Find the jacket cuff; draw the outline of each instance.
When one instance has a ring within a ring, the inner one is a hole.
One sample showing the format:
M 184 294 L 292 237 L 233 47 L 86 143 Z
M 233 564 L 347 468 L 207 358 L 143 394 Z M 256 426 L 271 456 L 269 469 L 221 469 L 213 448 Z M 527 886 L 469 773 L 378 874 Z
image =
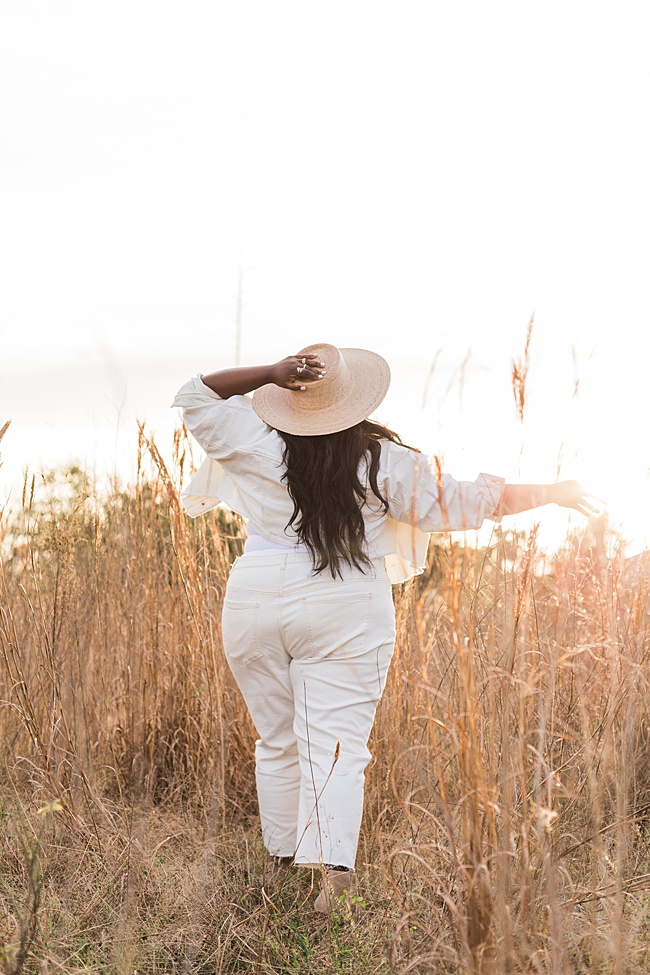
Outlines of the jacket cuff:
M 479 487 L 486 501 L 486 509 L 484 517 L 493 520 L 500 520 L 500 516 L 497 515 L 497 510 L 499 506 L 505 485 L 505 478 L 500 477 L 484 473 L 480 473 L 476 479 L 476 483 Z

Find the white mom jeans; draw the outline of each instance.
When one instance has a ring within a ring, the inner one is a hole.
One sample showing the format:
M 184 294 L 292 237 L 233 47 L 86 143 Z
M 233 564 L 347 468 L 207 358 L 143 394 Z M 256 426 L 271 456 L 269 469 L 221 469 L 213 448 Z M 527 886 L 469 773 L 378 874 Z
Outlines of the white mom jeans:
M 354 868 L 362 811 L 365 768 L 370 758 L 367 743 L 384 685 L 395 639 L 394 612 L 390 584 L 381 559 L 364 572 L 345 568 L 342 579 L 333 579 L 326 571 L 316 576 L 311 574 L 312 561 L 307 553 L 247 554 L 235 561 L 228 583 L 224 602 L 222 634 L 226 656 L 260 737 L 256 744 L 256 775 L 263 839 L 271 856 L 295 857 L 295 863 L 309 865 L 327 864 Z

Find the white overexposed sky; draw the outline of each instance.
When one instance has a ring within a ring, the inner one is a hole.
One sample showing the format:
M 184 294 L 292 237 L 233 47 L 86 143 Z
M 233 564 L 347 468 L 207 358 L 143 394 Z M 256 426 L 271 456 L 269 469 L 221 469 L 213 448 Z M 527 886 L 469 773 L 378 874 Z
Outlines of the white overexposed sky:
M 482 469 L 521 481 L 576 477 L 601 498 L 636 549 L 650 541 L 649 333 L 650 201 L 650 5 L 642 2 L 586 0 L 404 0 L 400 3 L 188 0 L 4 0 L 0 10 L 0 423 L 13 419 L 1 448 L 0 496 L 16 497 L 22 471 L 79 458 L 99 471 L 132 471 L 136 452 L 136 417 L 145 419 L 169 457 L 175 391 L 188 376 L 234 364 L 238 276 L 243 274 L 242 362 L 276 360 L 313 341 L 374 348 L 391 362 L 394 384 L 377 415 L 428 452 L 441 454 L 452 474 L 472 478 Z M 525 423 L 517 423 L 510 383 L 512 360 L 522 355 L 528 319 L 535 312 Z M 563 512 L 542 514 L 549 538 L 567 523 Z

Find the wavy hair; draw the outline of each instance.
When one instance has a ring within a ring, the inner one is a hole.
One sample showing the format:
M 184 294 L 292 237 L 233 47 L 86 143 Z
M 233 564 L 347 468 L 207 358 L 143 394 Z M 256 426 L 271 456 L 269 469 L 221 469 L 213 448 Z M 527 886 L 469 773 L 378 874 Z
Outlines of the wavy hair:
M 315 575 L 328 568 L 333 578 L 342 577 L 342 565 L 354 566 L 362 570 L 371 564 L 367 549 L 364 520 L 362 510 L 367 501 L 368 485 L 384 511 L 388 511 L 388 501 L 381 495 L 377 481 L 382 439 L 402 444 L 401 437 L 386 427 L 371 420 L 364 420 L 354 426 L 339 432 L 316 436 L 298 436 L 277 430 L 284 442 L 283 461 L 287 469 L 283 477 L 293 504 L 293 514 L 286 527 L 292 527 L 311 555 Z M 364 455 L 369 455 L 366 485 L 360 476 L 361 462 Z

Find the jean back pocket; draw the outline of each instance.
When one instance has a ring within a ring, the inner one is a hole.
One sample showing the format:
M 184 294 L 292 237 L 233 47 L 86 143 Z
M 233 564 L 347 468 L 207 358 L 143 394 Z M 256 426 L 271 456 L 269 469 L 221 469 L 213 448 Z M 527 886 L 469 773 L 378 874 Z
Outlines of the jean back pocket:
M 312 594 L 302 599 L 305 629 L 306 656 L 321 658 L 332 655 L 344 657 L 353 657 L 365 653 L 368 647 L 372 600 L 372 594 L 367 592 L 343 595 L 333 590 Z
M 224 601 L 222 619 L 222 638 L 225 656 L 230 664 L 234 666 L 247 666 L 264 654 L 258 638 L 257 626 L 259 607 L 260 603 L 252 601 L 235 600 L 227 597 Z

